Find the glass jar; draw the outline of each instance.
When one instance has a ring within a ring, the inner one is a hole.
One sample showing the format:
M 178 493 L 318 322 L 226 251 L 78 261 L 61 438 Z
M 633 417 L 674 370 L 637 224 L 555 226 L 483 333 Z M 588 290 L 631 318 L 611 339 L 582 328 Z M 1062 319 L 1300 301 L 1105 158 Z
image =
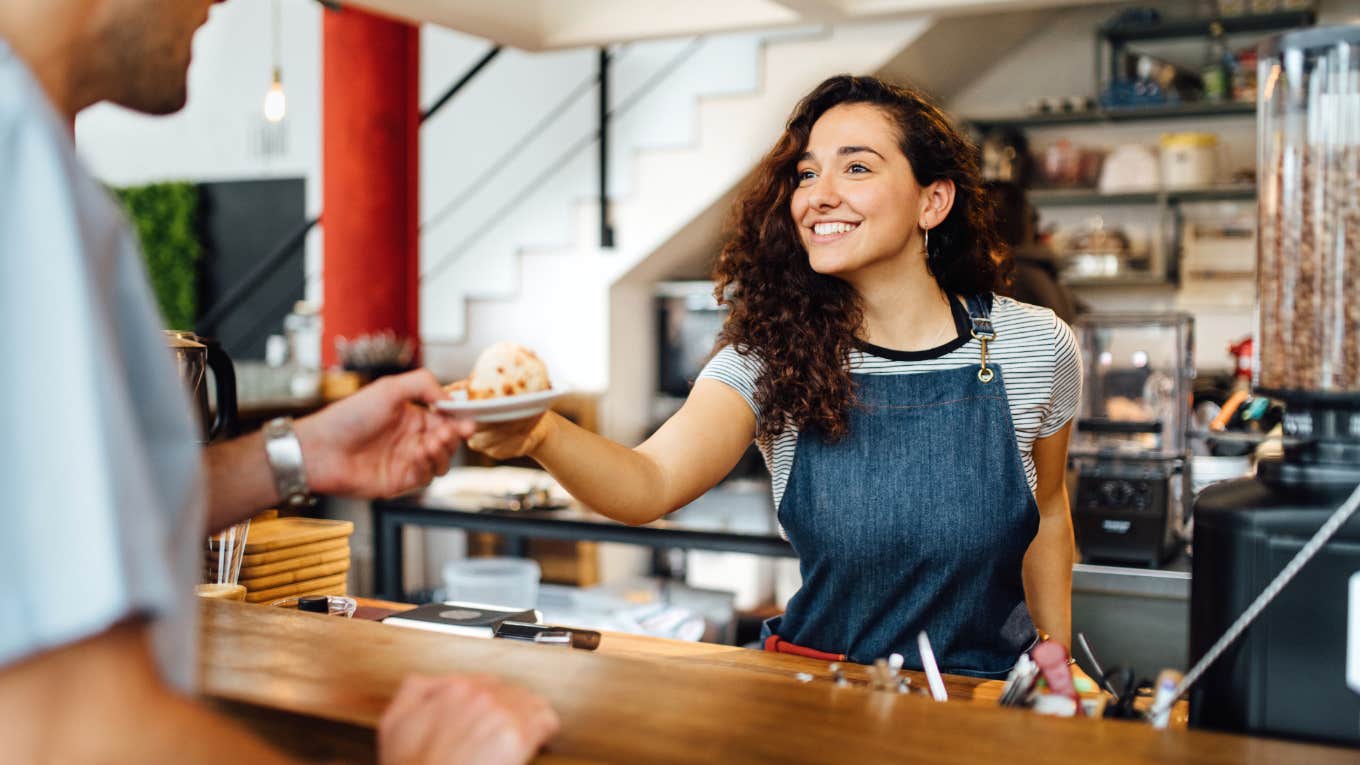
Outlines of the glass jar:
M 1259 390 L 1287 399 L 1360 401 L 1360 25 L 1290 31 L 1262 43 L 1258 58 L 1258 271 L 1259 305 L 1254 385 Z

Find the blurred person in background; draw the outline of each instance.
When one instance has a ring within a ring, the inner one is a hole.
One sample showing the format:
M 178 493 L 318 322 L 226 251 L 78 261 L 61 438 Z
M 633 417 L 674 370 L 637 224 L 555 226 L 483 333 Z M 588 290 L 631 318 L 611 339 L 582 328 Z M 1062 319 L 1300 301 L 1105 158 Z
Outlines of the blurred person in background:
M 1021 186 L 1014 182 L 993 180 L 985 182 L 984 188 L 994 207 L 996 233 L 1006 247 L 1006 252 L 998 253 L 999 265 L 1008 278 L 999 292 L 1022 302 L 1049 308 L 1064 322 L 1072 324 L 1081 309 L 1069 289 L 1058 281 L 1058 272 L 1053 251 L 1039 239 L 1037 227 L 1038 216 Z
M 0 354 L 10 370 L 0 385 L 0 500 L 7 526 L 0 538 L 0 675 L 0 762 L 284 762 L 282 754 L 183 695 L 192 689 L 197 606 L 192 591 L 203 532 L 245 519 L 281 499 L 259 433 L 199 450 L 187 397 L 173 369 L 129 223 L 74 153 L 73 119 L 84 108 L 106 100 L 149 114 L 169 114 L 185 106 L 192 36 L 207 19 L 213 0 L 6 0 L 0 4 L 0 326 Z M 472 425 L 433 414 L 426 405 L 444 395 L 434 376 L 424 370 L 386 379 L 294 425 L 310 488 L 319 493 L 385 497 L 418 487 L 442 472 Z M 383 763 L 522 763 L 559 727 L 555 713 L 539 697 L 491 678 L 407 678 L 380 724 L 378 743 Z

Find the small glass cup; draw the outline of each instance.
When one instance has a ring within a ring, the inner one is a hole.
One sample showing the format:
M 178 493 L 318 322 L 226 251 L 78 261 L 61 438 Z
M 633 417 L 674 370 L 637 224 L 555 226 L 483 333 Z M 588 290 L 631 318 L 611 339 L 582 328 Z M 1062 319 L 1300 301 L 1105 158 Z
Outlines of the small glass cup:
M 318 597 L 325 598 L 327 607 L 326 613 L 330 615 L 352 618 L 357 609 L 357 600 L 346 596 L 335 596 L 291 596 L 269 602 L 267 606 L 299 610 L 299 601 L 304 597 Z
M 199 597 L 244 601 L 247 589 L 238 583 L 250 523 L 247 519 L 207 538 L 203 581 L 195 588 Z

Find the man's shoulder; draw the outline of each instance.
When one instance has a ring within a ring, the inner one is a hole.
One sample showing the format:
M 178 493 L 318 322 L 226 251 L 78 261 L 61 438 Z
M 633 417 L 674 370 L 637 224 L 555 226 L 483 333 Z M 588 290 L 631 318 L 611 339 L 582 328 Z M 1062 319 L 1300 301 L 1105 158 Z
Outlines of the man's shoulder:
M 0 42 L 0 135 L 11 135 L 20 130 L 46 130 L 50 128 L 45 119 L 50 108 L 37 84 L 26 66 L 1 39 Z

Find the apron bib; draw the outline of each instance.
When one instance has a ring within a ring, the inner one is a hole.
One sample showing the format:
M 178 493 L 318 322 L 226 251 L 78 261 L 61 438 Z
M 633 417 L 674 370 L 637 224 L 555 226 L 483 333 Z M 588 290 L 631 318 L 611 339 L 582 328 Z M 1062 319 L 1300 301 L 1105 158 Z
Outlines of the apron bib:
M 1037 637 L 1025 603 L 1022 576 L 1022 559 L 1039 526 L 1038 508 L 1025 476 L 1000 368 L 986 363 L 986 343 L 994 338 L 984 301 L 972 297 L 968 302 L 973 331 L 982 348 L 981 364 L 926 374 L 854 375 L 860 402 L 851 412 L 847 437 L 833 445 L 808 432 L 800 433 L 789 480 L 777 514 L 799 559 L 803 583 L 783 615 L 767 621 L 762 637 L 766 649 L 864 663 L 899 652 L 908 668 L 921 668 L 915 635 L 925 629 L 942 672 L 1002 678 Z

